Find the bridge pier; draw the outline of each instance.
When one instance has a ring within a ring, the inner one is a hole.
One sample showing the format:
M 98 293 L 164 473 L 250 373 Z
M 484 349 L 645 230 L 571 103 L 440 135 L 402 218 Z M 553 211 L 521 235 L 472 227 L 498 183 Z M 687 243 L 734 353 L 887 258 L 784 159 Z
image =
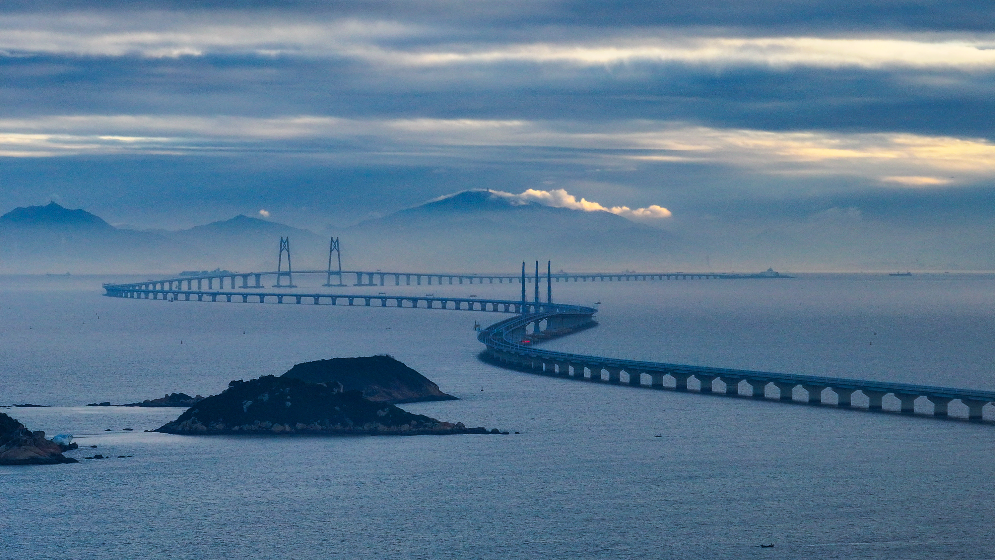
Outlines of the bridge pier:
M 663 389 L 664 387 L 663 381 L 664 377 L 664 373 L 653 372 L 650 373 L 651 379 L 651 388 L 656 389 Z
M 783 382 L 774 382 L 775 386 L 779 389 L 779 400 L 784 401 L 793 401 L 793 390 L 796 385 L 795 383 Z
M 725 385 L 725 395 L 740 395 L 739 386 L 743 379 L 734 377 L 720 377 L 720 379 Z
M 692 374 L 671 372 L 668 374 L 675 379 L 675 390 L 678 391 L 684 392 L 688 391 L 688 387 L 687 383 Z
M 847 408 L 851 407 L 851 400 L 852 394 L 857 390 L 853 389 L 849 389 L 839 388 L 832 387 L 833 392 L 837 394 L 837 406 L 843 408 Z
M 860 389 L 868 398 L 869 400 L 868 410 L 875 411 L 879 411 L 883 410 L 883 397 L 888 393 L 883 391 L 878 391 L 866 389 Z
M 903 414 L 914 414 L 915 410 L 915 402 L 919 397 L 921 395 L 901 393 L 894 393 L 901 403 L 901 407 L 900 412 Z
M 802 387 L 808 394 L 807 402 L 811 404 L 822 404 L 822 397 L 823 391 L 827 388 L 824 386 L 804 384 Z
M 960 398 L 961 402 L 968 407 L 969 412 L 968 419 L 972 421 L 981 421 L 983 418 L 983 410 L 985 405 L 988 404 L 987 401 L 983 401 L 963 398 Z
M 934 410 L 933 415 L 937 417 L 948 417 L 948 405 L 952 398 L 933 396 L 927 396 L 928 400 L 933 403 Z
M 627 370 L 628 376 L 628 381 L 629 385 L 634 386 L 641 386 L 642 384 L 641 380 L 642 376 L 642 372 L 637 370 Z
M 609 367 L 605 367 L 609 374 L 608 382 L 612 384 L 620 384 L 621 382 L 620 374 L 622 370 L 619 368 Z
M 769 382 L 762 380 L 752 380 L 746 379 L 747 383 L 751 386 L 751 390 L 750 397 L 757 399 L 761 399 L 765 398 L 765 391 L 766 387 Z
M 713 382 L 717 377 L 715 376 L 696 373 L 695 376 L 698 380 L 700 384 L 699 392 L 704 393 L 713 393 Z

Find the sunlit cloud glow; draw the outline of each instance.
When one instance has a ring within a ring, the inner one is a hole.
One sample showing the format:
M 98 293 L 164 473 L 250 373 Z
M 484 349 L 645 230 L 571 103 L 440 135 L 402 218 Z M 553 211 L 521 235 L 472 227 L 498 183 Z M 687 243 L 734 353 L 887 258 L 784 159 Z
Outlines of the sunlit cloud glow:
M 496 195 L 500 196 L 514 202 L 523 203 L 535 202 L 548 206 L 589 212 L 602 211 L 634 219 L 649 219 L 668 218 L 672 215 L 669 210 L 657 205 L 651 205 L 645 208 L 632 209 L 627 206 L 617 206 L 607 207 L 597 202 L 589 201 L 584 198 L 579 199 L 564 189 L 544 190 L 528 189 L 521 193 L 515 194 L 499 191 L 491 191 Z
M 969 39 L 954 35 L 854 37 L 785 36 L 749 37 L 691 34 L 686 30 L 660 29 L 638 35 L 624 34 L 542 42 L 478 43 L 440 40 L 440 29 L 393 21 L 352 19 L 308 20 L 277 15 L 264 20 L 224 13 L 205 12 L 196 18 L 185 18 L 164 11 L 143 15 L 139 13 L 113 14 L 12 15 L 0 16 L 0 57 L 35 53 L 119 57 L 174 58 L 224 54 L 347 58 L 386 66 L 433 67 L 514 63 L 598 66 L 650 63 L 725 66 L 751 65 L 778 68 L 807 67 L 831 68 L 852 67 L 875 69 L 894 67 L 955 69 L 968 70 L 995 69 L 995 35 L 976 35 Z
M 920 41 L 908 39 L 868 39 L 801 37 L 738 38 L 705 37 L 672 41 L 623 39 L 613 44 L 552 44 L 546 43 L 506 46 L 499 49 L 455 52 L 417 52 L 371 51 L 365 55 L 396 64 L 435 66 L 459 64 L 490 64 L 507 62 L 554 63 L 584 66 L 599 66 L 642 62 L 721 66 L 752 65 L 785 68 L 802 66 L 813 67 L 856 67 L 876 69 L 891 66 L 923 68 L 955 68 L 970 69 L 995 68 L 995 41 Z
M 903 186 L 914 187 L 925 187 L 940 186 L 949 184 L 954 180 L 951 178 L 949 179 L 936 177 L 918 176 L 887 176 L 880 178 L 882 182 L 895 184 Z
M 425 158 L 489 159 L 497 156 L 491 150 L 502 148 L 501 158 L 518 157 L 530 161 L 542 156 L 536 150 L 556 149 L 556 157 L 613 166 L 625 166 L 683 162 L 721 164 L 773 175 L 841 175 L 863 177 L 874 183 L 924 187 L 995 178 L 995 144 L 985 139 L 893 133 L 779 132 L 701 127 L 660 121 L 627 121 L 579 126 L 567 121 L 460 119 L 360 119 L 304 115 L 274 118 L 121 116 L 46 116 L 35 119 L 0 119 L 0 155 L 10 157 L 46 157 L 56 155 L 146 153 L 203 154 L 290 150 L 304 141 L 312 153 L 321 153 L 322 141 L 334 146 L 330 153 L 352 152 L 374 157 L 380 154 Z M 551 191 L 538 191 L 528 196 L 578 208 L 591 203 Z M 648 217 L 665 215 L 664 209 L 598 208 Z

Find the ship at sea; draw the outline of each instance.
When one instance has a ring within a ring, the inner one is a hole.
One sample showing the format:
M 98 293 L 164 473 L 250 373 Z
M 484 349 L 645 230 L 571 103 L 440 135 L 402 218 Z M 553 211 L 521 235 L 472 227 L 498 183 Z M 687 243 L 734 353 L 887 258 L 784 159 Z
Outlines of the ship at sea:
M 722 274 L 718 278 L 727 279 L 737 279 L 760 278 L 793 278 L 793 277 L 773 270 L 772 268 L 768 268 L 765 272 L 741 274 L 737 273 Z
M 904 277 L 908 277 L 912 276 L 912 274 L 909 270 L 905 272 L 899 272 L 889 273 L 889 276 Z

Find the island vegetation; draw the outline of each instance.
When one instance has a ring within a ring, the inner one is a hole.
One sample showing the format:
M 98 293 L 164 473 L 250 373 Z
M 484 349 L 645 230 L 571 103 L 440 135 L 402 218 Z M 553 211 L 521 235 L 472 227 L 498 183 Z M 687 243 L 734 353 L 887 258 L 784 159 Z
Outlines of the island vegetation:
M 390 403 L 376 402 L 364 398 L 360 391 L 345 390 L 341 384 L 311 383 L 291 377 L 264 376 L 250 381 L 232 381 L 224 392 L 204 399 L 190 408 L 174 421 L 160 427 L 155 431 L 176 434 L 314 434 L 337 435 L 409 435 L 432 434 L 499 433 L 496 429 L 489 432 L 483 428 L 467 428 L 461 423 L 444 422 L 422 415 L 407 412 Z
M 371 401 L 395 404 L 430 401 L 451 400 L 456 398 L 441 391 L 438 385 L 408 366 L 388 355 L 378 355 L 369 357 L 337 358 L 313 361 L 298 364 L 284 374 L 283 377 L 300 379 L 309 383 L 340 384 L 345 391 L 360 391 L 363 397 Z

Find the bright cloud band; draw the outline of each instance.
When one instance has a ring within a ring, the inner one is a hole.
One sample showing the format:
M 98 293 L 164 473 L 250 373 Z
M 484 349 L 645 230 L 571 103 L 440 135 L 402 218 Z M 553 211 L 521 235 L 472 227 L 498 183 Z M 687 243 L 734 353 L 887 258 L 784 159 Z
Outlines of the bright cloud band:
M 541 148 L 570 149 L 581 162 L 615 166 L 677 162 L 714 163 L 749 169 L 762 175 L 813 174 L 865 177 L 887 185 L 923 188 L 995 178 L 995 145 L 985 139 L 893 133 L 776 132 L 687 126 L 680 123 L 649 121 L 619 121 L 578 127 L 575 122 L 553 121 L 453 119 L 353 119 L 317 116 L 274 118 L 224 117 L 76 116 L 0 120 L 0 157 L 42 157 L 85 154 L 147 153 L 163 154 L 230 153 L 292 149 L 296 142 L 306 142 L 312 155 L 354 153 L 383 162 L 399 157 L 477 159 L 497 158 L 488 149 L 516 149 L 522 158 L 533 160 Z M 570 199 L 551 190 L 521 195 L 581 209 L 588 201 Z M 667 213 L 664 208 L 618 209 L 598 206 L 601 210 L 657 218 Z M 336 142 L 335 148 L 323 153 L 314 141 Z M 374 138 L 378 147 L 371 150 L 368 139 Z
M 756 65 L 778 68 L 801 67 L 857 67 L 874 69 L 896 67 L 978 70 L 995 69 L 995 35 L 966 38 L 954 35 L 857 37 L 780 36 L 760 37 L 706 36 L 663 28 L 637 36 L 623 35 L 586 40 L 492 44 L 448 42 L 436 45 L 439 30 L 395 22 L 348 19 L 317 21 L 277 18 L 263 22 L 245 17 L 233 20 L 232 14 L 204 14 L 194 20 L 156 11 L 154 17 L 69 14 L 45 17 L 16 15 L 0 16 L 0 55 L 17 56 L 36 53 L 93 56 L 138 56 L 152 58 L 216 55 L 296 56 L 346 58 L 382 65 L 416 67 L 521 63 L 597 66 L 637 63 L 672 63 L 715 66 Z M 412 46 L 402 49 L 397 44 L 406 42 Z
M 570 194 L 564 189 L 544 190 L 529 189 L 519 194 L 515 194 L 499 191 L 490 191 L 495 195 L 500 196 L 514 202 L 523 203 L 536 202 L 548 206 L 590 212 L 603 211 L 633 219 L 648 219 L 668 218 L 673 215 L 669 210 L 657 205 L 651 205 L 645 208 L 638 208 L 634 210 L 626 206 L 619 206 L 607 207 L 597 202 L 589 201 L 583 198 L 578 200 L 575 196 Z

